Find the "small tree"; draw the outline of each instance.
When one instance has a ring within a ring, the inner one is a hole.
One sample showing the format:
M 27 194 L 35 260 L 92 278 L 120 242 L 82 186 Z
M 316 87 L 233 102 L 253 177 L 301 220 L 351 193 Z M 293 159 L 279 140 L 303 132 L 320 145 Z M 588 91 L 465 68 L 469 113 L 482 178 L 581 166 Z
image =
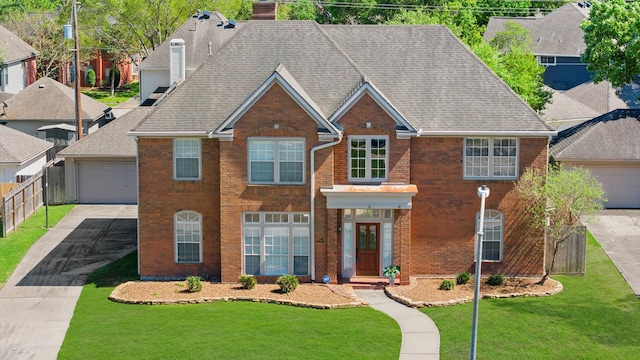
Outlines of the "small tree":
M 544 270 L 544 274 L 539 283 L 544 284 L 553 268 L 559 246 L 578 231 L 577 224 L 581 217 L 593 215 L 602 208 L 602 204 L 605 200 L 602 184 L 592 176 L 588 170 L 578 167 L 567 170 L 561 165 L 551 165 L 546 177 L 542 169 L 527 168 L 516 185 L 516 189 L 523 199 L 527 202 L 526 211 L 530 217 L 532 227 L 539 229 L 545 229 L 546 237 L 552 246 L 551 261 Z
M 96 83 L 96 74 L 94 70 L 93 69 L 89 69 L 87 72 L 87 82 L 90 87 L 94 87 Z

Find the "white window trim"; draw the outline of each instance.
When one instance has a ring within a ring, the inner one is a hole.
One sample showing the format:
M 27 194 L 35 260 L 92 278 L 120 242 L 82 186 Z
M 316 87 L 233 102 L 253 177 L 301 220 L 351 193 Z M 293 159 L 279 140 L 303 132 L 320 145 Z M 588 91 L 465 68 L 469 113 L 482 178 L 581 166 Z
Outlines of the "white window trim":
M 556 57 L 554 56 L 538 55 L 537 58 L 538 62 L 540 65 L 549 66 L 556 66 Z M 543 63 L 542 58 L 553 59 L 553 62 L 544 62 Z
M 202 149 L 201 140 L 198 138 L 173 138 L 173 153 L 172 157 L 173 163 L 173 180 L 178 181 L 197 181 L 202 179 Z M 177 177 L 177 168 L 176 164 L 177 160 L 176 155 L 176 140 L 197 140 L 198 146 L 198 177 Z
M 484 224 L 486 224 L 486 219 L 489 214 L 493 213 L 497 213 L 501 215 L 501 228 L 500 245 L 499 260 L 488 260 L 482 259 L 482 262 L 495 262 L 493 263 L 503 262 L 504 252 L 504 223 L 505 225 L 504 213 L 494 209 L 490 209 L 485 211 L 485 219 Z M 480 217 L 480 213 L 478 211 L 476 214 L 476 223 L 475 228 L 478 229 Z M 477 259 L 477 251 L 474 251 L 474 259 Z M 484 248 L 484 244 L 487 240 L 486 241 L 483 234 L 483 250 Z M 496 240 L 491 240 L 492 243 Z M 474 248 L 478 248 L 475 245 Z M 474 245 L 476 242 L 474 240 Z M 483 233 L 484 235 L 484 228 Z
M 299 212 L 242 212 L 242 219 L 243 226 L 242 231 L 242 272 L 246 273 L 245 260 L 247 255 L 245 252 L 245 229 L 250 228 L 260 228 L 260 276 L 275 276 L 273 275 L 266 275 L 266 257 L 265 234 L 265 228 L 284 228 L 288 229 L 288 269 L 287 274 L 294 274 L 295 250 L 294 229 L 307 229 L 307 240 L 310 242 L 306 245 L 308 250 L 307 257 L 307 274 L 297 274 L 297 276 L 310 276 L 311 253 L 310 220 L 309 213 Z M 269 223 L 265 221 L 265 214 L 289 214 L 288 222 L 277 222 Z M 258 214 L 260 218 L 260 222 L 245 222 L 245 214 Z M 305 215 L 308 222 L 294 222 L 295 215 Z M 255 256 L 254 253 L 249 255 Z
M 306 185 L 306 143 L 305 138 L 291 137 L 252 137 L 248 138 L 247 149 L 247 173 L 248 183 L 254 185 Z M 279 178 L 280 177 L 278 151 L 278 143 L 282 141 L 284 142 L 289 141 L 298 141 L 302 142 L 302 182 L 281 182 Z M 255 140 L 256 141 L 274 141 L 274 182 L 269 182 L 253 181 L 251 178 L 251 148 L 250 143 Z
M 175 263 L 180 264 L 194 264 L 203 263 L 203 242 L 202 223 L 203 219 L 202 214 L 194 211 L 186 210 L 184 211 L 179 211 L 174 214 L 174 259 Z M 189 213 L 197 215 L 199 219 L 198 223 L 200 236 L 199 243 L 199 261 L 178 261 L 178 242 L 177 235 L 178 215 Z
M 519 165 L 520 147 L 518 138 L 508 137 L 468 137 L 463 139 L 463 179 L 468 180 L 484 179 L 499 180 L 517 180 L 519 177 Z M 494 154 L 493 156 L 494 140 L 498 139 L 516 139 L 515 171 L 515 176 L 496 176 L 492 175 L 493 171 Z M 489 149 L 488 156 L 488 176 L 470 176 L 466 175 L 467 163 L 467 157 L 466 153 L 467 143 L 467 139 L 488 139 L 488 145 Z
M 347 143 L 348 151 L 348 180 L 351 182 L 381 182 L 388 181 L 389 175 L 389 151 L 390 147 L 389 138 L 387 135 L 353 135 L 348 137 L 348 145 Z M 384 139 L 386 144 L 385 153 L 385 178 L 371 178 L 371 139 Z M 356 178 L 352 177 L 352 172 L 351 141 L 355 139 L 363 139 L 367 141 L 366 144 L 365 172 L 366 174 L 365 178 Z

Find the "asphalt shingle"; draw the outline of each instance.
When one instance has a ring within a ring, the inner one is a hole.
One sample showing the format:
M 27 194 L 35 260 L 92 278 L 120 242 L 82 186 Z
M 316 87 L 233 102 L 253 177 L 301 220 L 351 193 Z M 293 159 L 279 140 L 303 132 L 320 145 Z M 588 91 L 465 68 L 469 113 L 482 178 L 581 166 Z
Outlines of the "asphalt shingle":
M 20 164 L 32 159 L 37 156 L 43 153 L 54 146 L 53 143 L 47 141 L 10 128 L 6 126 L 0 125 L 0 163 L 5 163 Z
M 0 53 L 2 56 L 2 63 L 11 63 L 27 59 L 39 54 L 39 52 L 13 33 L 4 27 L 0 25 Z

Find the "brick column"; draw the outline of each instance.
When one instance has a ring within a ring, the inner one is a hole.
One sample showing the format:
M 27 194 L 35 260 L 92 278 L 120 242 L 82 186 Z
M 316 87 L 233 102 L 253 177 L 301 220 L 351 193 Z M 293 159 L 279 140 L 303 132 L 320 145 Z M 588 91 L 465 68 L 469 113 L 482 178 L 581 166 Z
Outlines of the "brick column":
M 411 272 L 411 209 L 394 210 L 394 255 L 393 264 L 399 264 L 401 268 L 400 277 L 400 283 L 403 285 L 409 284 Z

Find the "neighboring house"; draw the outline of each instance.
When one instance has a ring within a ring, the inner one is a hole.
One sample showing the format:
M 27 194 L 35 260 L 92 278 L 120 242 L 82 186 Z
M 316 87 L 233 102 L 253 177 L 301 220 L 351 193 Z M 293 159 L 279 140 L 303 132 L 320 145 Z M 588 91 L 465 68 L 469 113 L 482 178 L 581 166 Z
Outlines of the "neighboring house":
M 65 159 L 66 201 L 74 203 L 120 203 L 133 204 L 137 203 L 137 183 L 136 164 L 137 146 L 133 137 L 127 136 L 127 132 L 135 126 L 149 112 L 149 108 L 138 108 L 130 111 L 96 131 L 58 153 L 57 156 Z
M 5 126 L 0 126 L 0 183 L 7 183 L 18 182 L 17 177 L 27 177 L 35 174 L 39 172 L 47 162 L 47 151 L 53 147 L 52 143 L 43 140 L 10 128 Z
M 483 38 L 487 41 L 493 39 L 498 32 L 505 30 L 505 23 L 509 21 L 515 22 L 531 32 L 531 49 L 541 64 L 546 66 L 544 77 L 544 83 L 556 90 L 566 90 L 590 80 L 591 76 L 587 69 L 587 65 L 581 61 L 580 56 L 584 53 L 586 46 L 584 42 L 584 32 L 580 27 L 581 22 L 589 16 L 589 6 L 587 2 L 568 3 L 544 16 L 526 17 L 491 17 L 489 21 Z
M 0 91 L 11 93 L 16 93 L 30 85 L 36 81 L 36 61 L 35 59 L 39 52 L 4 27 L 0 26 Z
M 138 66 L 140 81 L 140 103 L 144 105 L 152 105 L 175 82 L 189 76 L 215 52 L 234 35 L 243 23 L 231 23 L 220 13 L 199 12 L 187 21 L 171 35 L 171 39 L 181 39 L 176 43 L 166 41 L 159 46 L 146 58 Z M 180 46 L 184 47 L 183 57 L 184 55 L 183 67 L 174 73 L 170 73 L 170 59 L 174 58 L 176 54 L 173 49 Z
M 640 208 L 640 140 L 640 109 L 616 110 L 562 131 L 552 140 L 550 151 L 556 161 L 563 163 L 568 167 L 580 166 L 586 168 L 603 184 L 608 201 L 603 205 L 607 208 Z
M 0 111 L 0 123 L 12 128 L 28 134 L 49 140 L 60 146 L 65 146 L 74 141 L 75 137 L 75 94 L 74 90 L 52 79 L 46 77 L 39 80 L 2 103 L 3 107 Z M 111 119 L 111 109 L 105 105 L 83 94 L 81 96 L 83 133 L 88 134 L 99 128 Z
M 288 272 L 306 281 L 319 281 L 328 274 L 332 282 L 364 276 L 380 277 L 385 266 L 400 264 L 402 284 L 415 275 L 450 275 L 474 269 L 474 248 L 480 201 L 476 190 L 485 183 L 491 190 L 486 202 L 483 250 L 483 272 L 537 276 L 543 273 L 545 247 L 543 234 L 531 228 L 513 184 L 528 167 L 546 169 L 548 140 L 555 132 L 444 26 L 355 26 L 319 25 L 312 21 L 248 21 L 192 74 L 172 91 L 129 133 L 137 142 L 139 198 L 139 270 L 142 279 L 175 278 L 196 274 L 236 283 L 239 274 L 253 274 L 268 280 Z M 176 60 L 174 71 L 184 66 Z

